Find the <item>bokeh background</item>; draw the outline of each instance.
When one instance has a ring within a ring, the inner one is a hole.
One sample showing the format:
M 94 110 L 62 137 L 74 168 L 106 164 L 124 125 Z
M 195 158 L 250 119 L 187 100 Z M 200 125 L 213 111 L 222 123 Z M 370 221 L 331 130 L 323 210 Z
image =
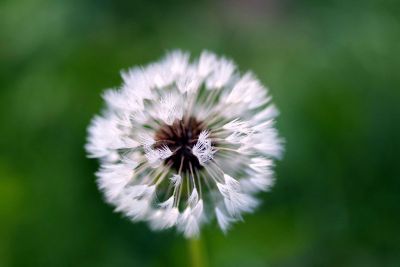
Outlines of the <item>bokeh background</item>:
M 0 7 L 0 266 L 97 266 L 190 266 L 186 241 L 173 231 L 158 233 L 151 232 L 143 223 L 132 224 L 103 202 L 95 184 L 96 161 L 87 159 L 83 148 L 90 119 L 102 106 L 101 93 L 103 89 L 120 85 L 119 71 L 133 65 L 144 64 L 159 58 L 168 50 L 175 48 L 187 49 L 195 57 L 205 48 L 233 58 L 243 70 L 252 69 L 269 88 L 281 113 L 277 127 L 287 142 L 285 158 L 277 166 L 277 184 L 270 193 L 262 194 L 263 206 L 254 214 L 248 215 L 225 236 L 212 224 L 204 228 L 203 240 L 209 266 L 253 266 L 400 267 L 400 74 L 400 1 L 344 0 L 268 0 L 179 1 L 35 0 L 1 0 Z

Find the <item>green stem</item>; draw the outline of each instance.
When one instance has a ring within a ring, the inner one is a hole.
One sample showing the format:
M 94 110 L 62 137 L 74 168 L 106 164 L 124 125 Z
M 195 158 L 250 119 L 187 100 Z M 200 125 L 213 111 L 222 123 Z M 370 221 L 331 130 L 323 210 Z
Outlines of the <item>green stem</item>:
M 188 242 L 190 252 L 191 260 L 191 267 L 205 267 L 207 266 L 205 256 L 201 239 L 199 237 L 198 239 L 192 238 L 193 239 L 189 239 Z

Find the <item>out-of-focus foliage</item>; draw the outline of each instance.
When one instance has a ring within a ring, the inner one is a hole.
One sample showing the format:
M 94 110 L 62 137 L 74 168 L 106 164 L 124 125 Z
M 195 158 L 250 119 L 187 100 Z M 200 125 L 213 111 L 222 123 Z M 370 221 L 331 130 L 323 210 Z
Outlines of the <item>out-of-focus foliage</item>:
M 97 163 L 86 158 L 83 147 L 90 118 L 102 108 L 101 91 L 120 84 L 119 70 L 158 59 L 167 49 L 180 48 L 198 55 L 203 48 L 234 58 L 242 70 L 252 69 L 264 83 L 268 85 L 281 112 L 278 126 L 287 143 L 285 159 L 277 165 L 277 183 L 272 192 L 262 195 L 263 204 L 257 213 L 245 217 L 245 222 L 238 224 L 225 237 L 214 224 L 205 228 L 204 241 L 210 266 L 311 266 L 394 267 L 400 265 L 400 174 L 399 170 L 400 132 L 400 3 L 396 1 L 346 1 L 338 0 L 320 1 L 236 0 L 191 2 L 187 1 L 154 1 L 2 0 L 0 4 L 0 186 L 0 266 L 186 266 L 188 261 L 186 241 L 174 232 L 153 233 L 144 224 L 133 224 L 112 211 L 102 200 L 94 182 Z

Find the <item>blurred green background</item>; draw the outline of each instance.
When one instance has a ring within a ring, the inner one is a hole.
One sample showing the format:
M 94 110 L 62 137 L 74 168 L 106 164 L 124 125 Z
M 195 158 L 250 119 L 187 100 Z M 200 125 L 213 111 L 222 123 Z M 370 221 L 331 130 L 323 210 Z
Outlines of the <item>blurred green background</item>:
M 248 215 L 225 236 L 219 231 L 214 223 L 204 228 L 204 240 L 209 266 L 296 266 L 310 266 L 393 267 L 400 266 L 400 155 L 400 5 L 400 1 L 285 0 L 183 1 L 29 0 L 1 0 L 0 5 L 0 267 L 17 266 L 188 266 L 189 259 L 186 241 L 173 231 L 153 233 L 142 223 L 133 224 L 106 205 L 96 187 L 94 173 L 98 166 L 97 161 L 87 159 L 83 148 L 90 119 L 103 106 L 100 94 L 104 88 L 120 85 L 119 70 L 156 60 L 167 50 L 180 47 L 196 56 L 205 48 L 233 58 L 242 70 L 252 69 L 269 88 L 281 112 L 277 126 L 287 143 L 285 159 L 277 165 L 277 183 L 271 193 L 262 194 L 263 206 L 254 214 Z

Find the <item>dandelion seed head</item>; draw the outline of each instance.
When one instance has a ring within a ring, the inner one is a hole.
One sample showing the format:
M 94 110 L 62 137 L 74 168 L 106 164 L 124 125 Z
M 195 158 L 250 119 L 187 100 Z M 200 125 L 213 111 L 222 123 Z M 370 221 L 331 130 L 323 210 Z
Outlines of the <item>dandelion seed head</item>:
M 99 188 L 103 191 L 106 201 L 115 207 L 116 212 L 120 212 L 133 221 L 147 221 L 153 230 L 162 230 L 174 227 L 187 238 L 199 236 L 202 225 L 214 216 L 222 231 L 226 233 L 233 223 L 244 218 L 242 214 L 252 212 L 260 204 L 255 195 L 261 191 L 268 191 L 274 184 L 274 161 L 282 156 L 283 145 L 274 124 L 278 111 L 272 103 L 268 91 L 250 71 L 241 76 L 232 60 L 204 51 L 197 60 L 190 61 L 190 54 L 180 51 L 172 51 L 159 61 L 142 67 L 135 67 L 121 72 L 123 82 L 121 88 L 104 91 L 105 108 L 102 114 L 95 116 L 88 128 L 88 140 L 85 147 L 89 156 L 100 160 L 100 170 L 96 173 Z

